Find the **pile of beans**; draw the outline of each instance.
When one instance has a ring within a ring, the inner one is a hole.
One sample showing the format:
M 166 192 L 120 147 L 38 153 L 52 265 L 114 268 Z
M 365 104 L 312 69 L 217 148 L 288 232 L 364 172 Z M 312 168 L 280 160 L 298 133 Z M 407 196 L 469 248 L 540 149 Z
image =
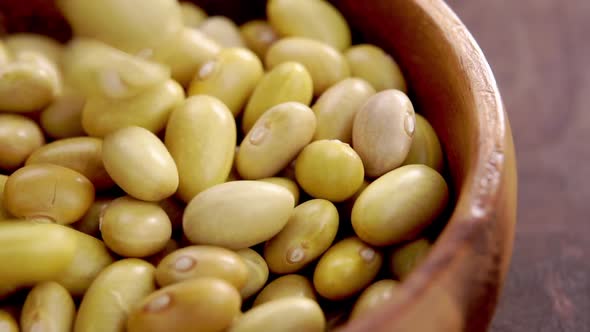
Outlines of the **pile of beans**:
M 424 235 L 447 208 L 450 193 L 442 174 L 444 157 L 436 134 L 426 119 L 415 113 L 402 72 L 392 57 L 373 44 L 351 45 L 351 32 L 343 16 L 324 0 L 269 0 L 266 20 L 254 20 L 239 26 L 224 16 L 209 16 L 194 4 L 172 0 L 57 0 L 57 5 L 75 33 L 66 45 L 44 36 L 22 33 L 5 36 L 0 42 L 0 174 L 0 223 L 0 325 L 4 331 L 102 332 L 191 331 L 321 331 L 345 320 L 355 319 L 395 298 L 399 285 L 428 253 L 432 239 Z

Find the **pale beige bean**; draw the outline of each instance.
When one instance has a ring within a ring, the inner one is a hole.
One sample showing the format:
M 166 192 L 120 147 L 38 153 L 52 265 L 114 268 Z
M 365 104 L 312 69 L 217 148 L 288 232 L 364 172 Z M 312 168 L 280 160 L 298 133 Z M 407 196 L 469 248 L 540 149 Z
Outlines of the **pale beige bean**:
M 146 129 L 138 127 L 125 127 L 105 137 L 103 144 L 103 163 L 108 173 L 117 184 L 130 195 L 138 199 L 148 201 L 160 201 L 174 194 L 178 188 L 179 178 L 177 168 L 171 155 L 158 137 Z
M 22 309 L 20 320 L 20 324 L 22 332 L 50 331 L 53 332 L 70 332 L 73 326 L 76 310 L 74 302 L 71 296 L 65 288 L 54 282 L 44 282 L 36 285 L 28 294 Z
M 248 269 L 248 277 L 245 286 L 239 291 L 243 299 L 248 299 L 262 289 L 268 280 L 269 274 L 269 269 L 263 257 L 255 251 L 249 248 L 244 248 L 235 252 L 242 258 Z
M 273 237 L 285 226 L 294 207 L 293 195 L 287 190 L 280 186 L 265 182 L 244 180 L 223 183 L 210 188 L 202 192 L 191 201 L 186 208 L 183 220 L 183 229 L 186 236 L 192 243 L 218 245 L 232 249 L 243 249 L 263 242 Z
M 179 181 L 178 195 L 183 201 L 188 202 L 199 193 L 214 185 L 222 183 L 226 180 L 231 170 L 235 152 L 237 131 L 233 115 L 221 101 L 213 97 L 207 96 L 194 96 L 188 98 L 182 105 L 173 111 L 166 128 L 165 143 L 168 150 L 174 159 L 179 171 Z
M 275 176 L 292 161 L 303 148 L 311 141 L 316 125 L 316 119 L 311 109 L 306 105 L 295 102 L 287 102 L 276 105 L 262 115 L 255 124 L 240 145 L 237 157 L 237 169 L 241 177 L 245 179 L 258 179 Z
M 0 259 L 2 266 L 0 273 L 0 283 L 4 291 L 13 290 L 21 286 L 29 286 L 38 282 L 49 281 L 60 275 L 69 265 L 73 260 L 77 246 L 77 240 L 66 227 L 55 224 L 41 224 L 30 222 L 11 220 L 2 220 L 0 224 Z
M 111 202 L 104 210 L 101 216 L 100 223 L 100 227 L 102 238 L 109 249 L 124 257 L 146 257 L 155 254 L 164 248 L 164 247 L 170 239 L 172 234 L 172 226 L 168 216 L 160 206 L 154 202 L 145 202 L 126 196 L 117 199 Z
M 183 22 L 186 27 L 197 28 L 207 17 L 206 12 L 201 8 L 193 3 L 189 2 L 179 2 Z
M 245 286 L 248 276 L 248 269 L 246 265 L 239 255 L 232 251 L 221 247 L 201 245 L 189 246 L 172 252 L 161 261 L 156 270 L 156 279 L 159 285 L 162 287 L 175 283 L 190 279 L 208 277 L 221 279 L 226 281 L 239 290 Z
M 312 108 L 317 118 L 317 128 L 314 136 L 314 140 L 329 139 L 336 139 L 348 144 L 352 143 L 352 130 L 355 115 L 358 111 L 371 96 L 375 94 L 375 90 L 370 84 L 363 80 L 358 78 L 348 78 L 337 83 L 324 92 L 317 100 Z
M 313 81 L 314 95 L 319 96 L 331 86 L 344 79 L 350 76 L 350 70 L 346 61 L 341 53 L 329 45 L 316 40 L 297 37 L 290 37 L 281 39 L 273 44 L 266 53 L 265 62 L 267 68 L 271 69 L 282 63 L 289 61 L 299 62 L 304 65 L 310 74 Z
M 69 86 L 74 87 L 88 97 L 101 97 L 118 99 L 133 97 L 145 90 L 166 81 L 170 76 L 170 70 L 166 66 L 131 55 L 111 46 L 89 38 L 77 37 L 68 43 L 63 56 L 64 66 L 64 77 Z M 77 0 L 64 0 L 68 1 L 79 1 Z
M 213 40 L 223 47 L 228 48 L 244 48 L 246 45 L 240 33 L 238 26 L 228 18 L 223 16 L 211 16 L 202 21 L 198 27 L 200 31 L 204 33 Z
M 70 90 L 57 97 L 50 105 L 41 112 L 40 119 L 40 124 L 44 131 L 48 136 L 56 139 L 82 136 L 86 134 L 82 126 L 82 111 L 87 99 L 81 94 Z
M 53 280 L 64 287 L 74 296 L 81 296 L 85 293 L 99 273 L 115 261 L 102 241 L 79 231 L 67 228 L 76 241 L 76 251 L 73 260 L 61 274 Z
M 155 291 L 154 268 L 151 264 L 139 259 L 134 258 L 117 261 L 101 272 L 91 285 L 80 304 L 74 327 L 74 332 L 124 332 L 130 311 L 138 306 L 144 298 Z
M 55 64 L 41 54 L 29 51 L 18 54 L 13 61 L 3 65 L 0 70 L 0 111 L 11 112 L 30 112 L 39 110 L 45 107 L 50 103 L 62 92 L 62 87 L 61 76 Z
M 351 32 L 345 19 L 337 9 L 327 1 L 301 0 L 270 0 L 267 4 L 267 13 L 270 23 L 278 32 L 281 36 L 292 37 L 304 37 L 317 40 L 324 42 L 341 51 L 347 49 L 351 44 Z
M 105 170 L 102 159 L 102 139 L 89 137 L 76 137 L 64 139 L 54 141 L 39 148 L 32 153 L 26 161 L 26 165 L 30 165 L 47 163 L 62 166 L 78 172 L 91 181 L 97 190 L 102 190 L 112 188 L 115 184 Z
M 259 80 L 264 74 L 262 63 L 254 53 L 244 48 L 229 48 L 221 51 L 216 58 L 202 65 L 192 81 L 188 90 L 189 95 L 205 94 L 219 99 L 226 104 L 234 116 L 237 116 L 242 110 L 247 101 Z
M 97 197 L 88 210 L 84 216 L 78 221 L 70 225 L 75 229 L 90 236 L 98 238 L 100 237 L 100 217 L 104 209 L 113 199 L 108 197 Z
M 198 330 L 204 332 L 218 332 L 225 331 L 232 321 L 240 315 L 241 298 L 239 293 L 233 286 L 223 280 L 212 278 L 198 278 L 167 286 L 153 293 L 141 301 L 130 313 L 127 323 L 127 332 L 157 332 L 161 331 L 174 332 L 185 332 Z
M 286 332 L 296 331 L 317 332 L 323 332 L 325 328 L 326 324 L 325 318 L 321 308 L 315 301 L 305 298 L 289 297 L 260 305 L 248 311 L 243 315 L 234 321 L 228 332 L 254 332 L 263 331 Z
M 18 114 L 0 114 L 0 169 L 12 171 L 22 166 L 31 153 L 40 147 L 45 143 L 45 139 L 43 133 L 37 123 L 29 118 Z
M 248 133 L 260 117 L 271 108 L 281 103 L 288 102 L 298 102 L 309 106 L 313 96 L 313 85 L 311 76 L 305 67 L 299 63 L 295 62 L 286 62 L 277 66 L 265 74 L 263 78 L 259 81 L 248 102 L 245 109 L 242 120 L 242 129 L 244 133 Z
M 63 51 L 63 45 L 51 38 L 44 35 L 20 32 L 22 33 L 15 33 L 7 35 L 4 41 L 6 49 L 10 52 L 15 55 L 21 54 L 25 52 L 32 52 L 41 54 L 58 66 L 60 65 Z
M 95 197 L 95 191 L 93 185 L 85 176 L 71 169 L 56 165 L 48 164 L 35 164 L 23 167 L 11 174 L 5 184 L 3 199 L 4 208 L 12 215 L 19 218 L 42 220 L 62 224 L 71 224 L 80 219 L 90 207 Z
M 353 126 L 353 147 L 363 161 L 366 174 L 371 177 L 378 177 L 400 166 L 408 155 L 414 135 L 416 123 L 414 109 L 412 103 L 405 93 L 398 90 L 386 90 L 373 95 L 368 100 L 356 114 Z
M 381 91 L 389 89 L 396 89 L 407 93 L 407 84 L 399 66 L 391 56 L 375 45 L 367 44 L 360 44 L 350 48 L 344 53 L 351 70 L 352 76 L 358 77 L 364 79 L 370 83 L 377 91 Z
M 75 35 L 88 37 L 96 39 L 132 54 L 142 53 L 150 53 L 162 48 L 171 47 L 170 42 L 181 30 L 183 26 L 181 13 L 177 0 L 127 0 L 123 2 L 116 0 L 89 1 L 85 0 L 58 0 L 56 4 L 73 29 Z
M 130 126 L 138 126 L 146 129 L 154 133 L 158 133 L 165 128 L 168 120 L 173 109 L 181 104 L 184 99 L 184 90 L 175 80 L 167 80 L 133 97 L 122 100 L 99 97 L 92 97 L 88 99 L 82 112 L 82 126 L 89 136 L 103 137 L 119 129 Z
M 269 302 L 291 297 L 307 298 L 315 301 L 316 297 L 312 283 L 304 276 L 293 274 L 288 274 L 280 277 L 274 280 L 264 287 L 262 291 L 257 296 L 253 304 L 254 307 Z
M 271 183 L 278 185 L 279 185 L 290 191 L 294 198 L 294 201 L 296 206 L 299 204 L 300 192 L 299 188 L 296 182 L 293 180 L 286 177 L 273 177 L 269 178 L 266 178 L 258 180 L 261 181 Z
M 167 52 L 160 52 L 155 59 L 171 67 L 171 77 L 183 86 L 187 86 L 191 81 L 201 66 L 205 63 L 213 59 L 218 55 L 222 48 L 218 43 L 208 37 L 202 32 L 196 29 L 190 28 L 184 28 L 181 33 L 177 42 L 174 48 Z M 185 2 L 182 4 L 191 4 Z
M 252 20 L 240 26 L 241 35 L 247 47 L 258 55 L 262 59 L 263 59 L 269 47 L 279 39 L 279 35 L 269 23 L 263 20 Z
M 274 237 L 266 243 L 264 250 L 264 256 L 272 272 L 282 274 L 295 272 L 301 269 L 316 259 L 328 249 L 334 240 L 338 231 L 339 217 L 338 212 L 335 205 L 329 201 L 322 199 L 313 199 L 305 202 L 295 208 L 286 226 Z
M 419 164 L 424 164 L 442 173 L 444 162 L 444 158 L 441 144 L 435 131 L 428 121 L 422 116 L 416 113 L 416 128 L 410 149 L 407 156 L 402 165 Z

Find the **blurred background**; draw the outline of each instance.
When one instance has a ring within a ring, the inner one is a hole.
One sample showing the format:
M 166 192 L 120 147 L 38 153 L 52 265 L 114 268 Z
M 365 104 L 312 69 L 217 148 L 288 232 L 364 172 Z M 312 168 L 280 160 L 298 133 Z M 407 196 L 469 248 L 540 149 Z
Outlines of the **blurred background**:
M 519 174 L 519 204 L 517 232 L 511 269 L 499 308 L 491 329 L 492 332 L 516 331 L 590 331 L 590 112 L 588 101 L 590 97 L 590 0 L 493 0 L 447 0 L 478 41 L 489 61 L 496 76 L 511 123 L 516 144 Z

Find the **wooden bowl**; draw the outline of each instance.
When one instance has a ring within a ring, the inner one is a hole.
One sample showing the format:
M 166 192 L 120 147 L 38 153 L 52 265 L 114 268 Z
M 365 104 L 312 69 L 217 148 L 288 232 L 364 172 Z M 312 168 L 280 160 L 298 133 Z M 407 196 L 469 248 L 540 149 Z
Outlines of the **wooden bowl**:
M 516 213 L 516 173 L 514 148 L 509 124 L 494 77 L 482 52 L 463 24 L 442 0 L 334 0 L 333 2 L 347 18 L 353 28 L 365 40 L 379 45 L 392 54 L 402 67 L 408 81 L 416 108 L 429 119 L 439 136 L 445 151 L 456 203 L 450 219 L 424 263 L 404 283 L 400 294 L 402 301 L 386 305 L 366 317 L 351 322 L 338 331 L 345 332 L 409 331 L 414 332 L 441 331 L 483 331 L 487 329 L 495 308 L 508 268 L 512 250 Z M 9 32 L 24 30 L 46 33 L 65 39 L 69 32 L 67 26 L 60 20 L 51 0 L 12 0 L 0 4 L 0 24 Z M 225 14 L 240 22 L 264 15 L 264 0 L 238 1 L 201 0 L 195 2 L 202 6 L 211 14 Z

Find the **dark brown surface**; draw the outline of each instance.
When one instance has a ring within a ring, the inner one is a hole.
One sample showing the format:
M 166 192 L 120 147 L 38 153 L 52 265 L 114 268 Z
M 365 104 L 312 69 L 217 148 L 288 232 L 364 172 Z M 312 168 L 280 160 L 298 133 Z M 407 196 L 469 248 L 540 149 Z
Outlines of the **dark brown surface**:
M 493 0 L 448 0 L 480 44 L 494 71 L 510 118 L 516 145 L 519 174 L 519 203 L 517 232 L 511 269 L 506 287 L 491 330 L 495 332 L 514 331 L 590 331 L 590 108 L 590 0 Z

